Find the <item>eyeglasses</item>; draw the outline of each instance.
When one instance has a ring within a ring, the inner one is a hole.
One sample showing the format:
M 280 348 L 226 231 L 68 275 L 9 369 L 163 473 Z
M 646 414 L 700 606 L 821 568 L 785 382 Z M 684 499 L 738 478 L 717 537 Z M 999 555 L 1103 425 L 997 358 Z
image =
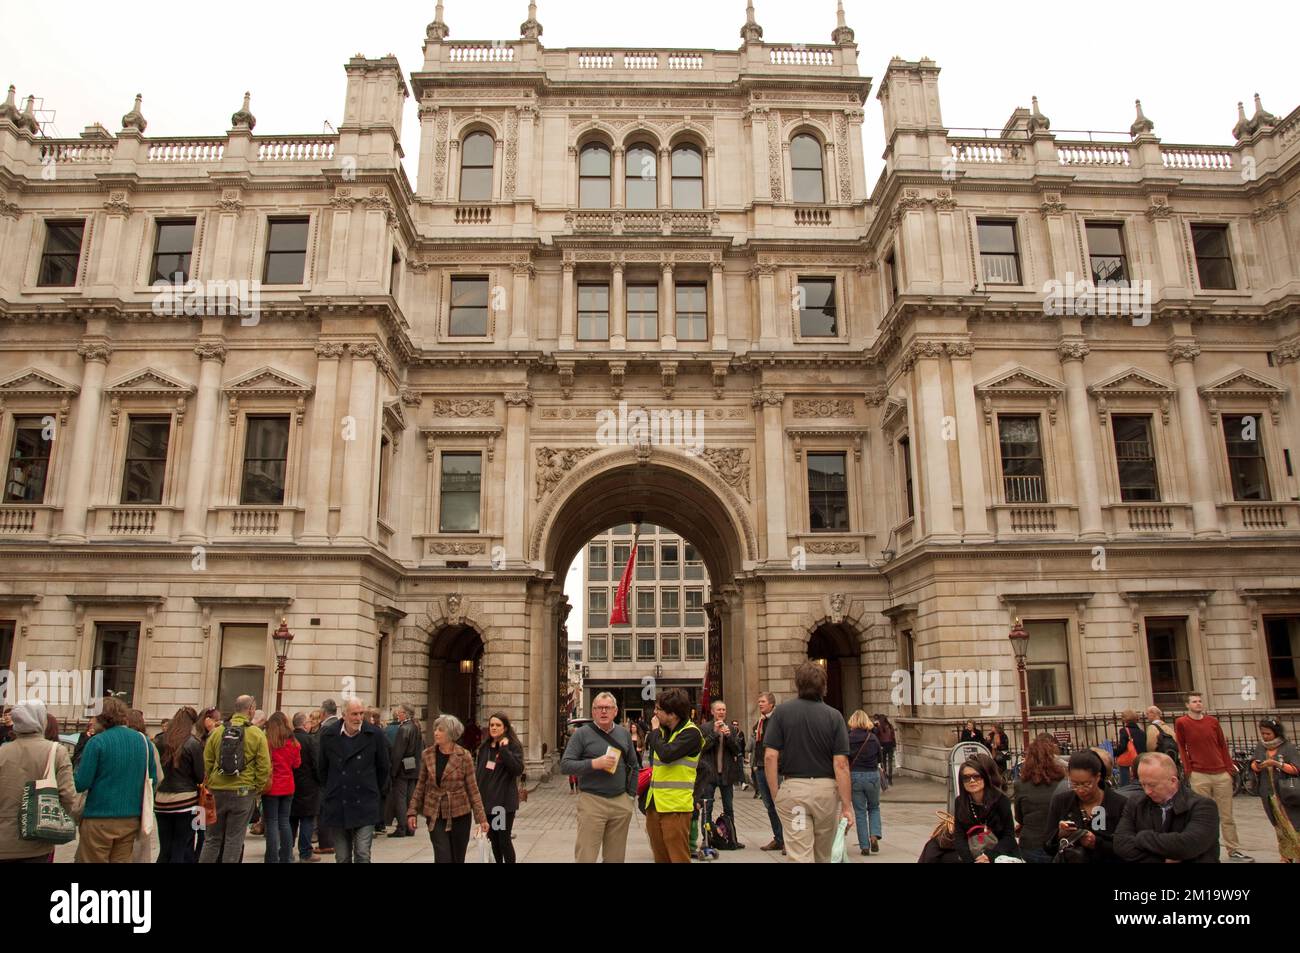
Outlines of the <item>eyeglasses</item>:
M 603 711 L 606 710 L 617 710 L 617 706 L 611 705 L 601 705 L 597 706 L 593 706 L 593 710 Z
M 962 783 L 967 784 L 976 782 L 983 783 L 983 778 L 978 775 L 971 775 L 967 774 L 961 776 Z
M 1070 781 L 1069 785 L 1072 789 L 1079 790 L 1086 790 L 1096 786 L 1096 780 L 1091 779 L 1082 782 Z

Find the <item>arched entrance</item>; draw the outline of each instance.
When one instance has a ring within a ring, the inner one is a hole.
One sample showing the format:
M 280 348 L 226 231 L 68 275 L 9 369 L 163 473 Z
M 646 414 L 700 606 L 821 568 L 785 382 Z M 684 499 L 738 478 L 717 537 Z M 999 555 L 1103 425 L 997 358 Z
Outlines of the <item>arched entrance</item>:
M 482 704 L 482 672 L 484 645 L 479 633 L 470 625 L 445 625 L 434 633 L 430 645 L 427 716 L 431 719 L 440 714 L 452 714 L 464 723 L 470 735 L 472 726 L 481 728 L 483 719 Z
M 826 703 L 847 716 L 861 706 L 862 698 L 860 664 L 853 631 L 843 624 L 824 622 L 815 629 L 808 643 L 808 657 L 825 668 L 827 675 L 827 686 Z
M 747 603 L 738 577 L 757 563 L 757 541 L 740 495 L 723 481 L 709 465 L 685 453 L 654 447 L 649 451 L 624 450 L 597 456 L 576 467 L 545 499 L 530 541 L 530 558 L 541 564 L 555 589 L 559 589 L 574 558 L 592 538 L 615 525 L 640 523 L 663 527 L 693 543 L 706 570 L 713 598 L 705 608 L 713 635 L 708 654 L 719 656 L 722 663 L 715 676 L 721 684 L 711 688 L 713 697 L 753 698 L 757 693 L 758 671 L 757 610 Z M 550 738 L 563 726 L 543 721 L 540 739 Z M 534 706 L 541 718 L 559 705 Z M 538 756 L 539 743 L 530 740 L 529 757 Z M 746 711 L 745 705 L 733 702 L 737 716 Z M 611 564 L 611 589 L 618 583 Z M 553 699 L 560 688 L 557 684 L 547 696 Z M 654 677 L 653 662 L 644 674 Z

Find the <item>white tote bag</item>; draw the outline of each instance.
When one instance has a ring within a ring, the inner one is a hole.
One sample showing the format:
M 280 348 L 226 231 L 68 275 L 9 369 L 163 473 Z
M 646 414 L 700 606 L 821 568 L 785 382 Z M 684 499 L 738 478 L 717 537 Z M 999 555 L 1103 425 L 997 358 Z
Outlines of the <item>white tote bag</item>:
M 148 838 L 153 834 L 155 827 L 154 802 L 154 790 L 150 780 L 148 769 L 150 760 L 155 757 L 153 746 L 146 736 L 141 735 L 146 747 L 145 752 L 146 756 L 143 785 L 140 833 L 143 838 Z

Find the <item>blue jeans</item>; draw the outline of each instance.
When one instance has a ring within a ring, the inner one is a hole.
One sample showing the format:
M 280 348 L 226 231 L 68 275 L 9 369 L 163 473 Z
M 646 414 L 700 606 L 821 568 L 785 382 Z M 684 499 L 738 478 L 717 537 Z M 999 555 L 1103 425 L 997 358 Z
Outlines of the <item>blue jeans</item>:
M 774 805 L 774 801 L 767 783 L 766 773 L 761 763 L 756 774 L 756 787 L 767 811 L 774 841 L 780 846 L 784 844 L 783 829 Z
M 312 838 L 315 826 L 315 817 L 291 817 L 291 832 L 293 837 L 297 839 L 300 859 L 306 861 L 313 857 Z
M 371 863 L 371 850 L 374 834 L 374 825 L 367 825 L 354 829 L 334 829 L 335 857 L 336 863 Z
M 1130 766 L 1117 766 L 1120 787 L 1130 784 Z
M 264 859 L 265 863 L 291 863 L 293 843 L 289 813 L 293 799 L 292 795 L 275 796 L 266 795 L 262 796 L 262 814 L 265 831 L 266 850 Z
M 705 815 L 711 822 L 714 818 L 713 809 L 716 789 L 721 789 L 721 796 L 723 813 L 734 820 L 733 801 L 733 785 L 723 784 L 718 780 L 702 789 L 701 798 L 705 806 Z
M 851 772 L 851 789 L 855 815 L 855 824 L 860 848 L 869 848 L 869 836 L 878 838 L 882 836 L 880 805 L 880 775 L 878 770 Z M 868 831 L 868 816 L 870 825 Z
M 1023 858 L 1026 863 L 1053 863 L 1053 858 L 1042 848 L 1026 848 L 1022 847 L 1021 852 Z

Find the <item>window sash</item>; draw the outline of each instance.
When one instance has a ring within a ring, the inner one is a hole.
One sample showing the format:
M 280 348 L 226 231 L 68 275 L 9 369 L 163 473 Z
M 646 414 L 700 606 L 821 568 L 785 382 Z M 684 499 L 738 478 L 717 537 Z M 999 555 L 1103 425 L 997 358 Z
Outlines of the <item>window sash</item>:
M 660 658 L 664 661 L 679 661 L 681 658 L 681 640 L 680 635 L 661 635 L 660 644 Z
M 289 419 L 288 415 L 262 416 L 251 416 L 246 417 L 246 424 L 240 505 L 282 505 L 285 497 L 289 432 Z
M 906 511 L 908 519 L 914 517 L 913 479 L 910 455 L 910 441 L 909 437 L 902 437 L 898 442 L 904 473 L 904 478 L 903 482 L 906 495 Z
M 842 453 L 808 453 L 807 472 L 809 501 L 810 531 L 817 532 L 845 531 L 849 530 L 847 471 L 846 455 Z
M 1039 421 L 1037 417 L 1007 416 L 999 415 L 999 440 L 1005 498 L 1007 503 L 1045 503 L 1045 475 Z M 1015 439 L 1018 435 L 1013 432 L 1016 427 L 1022 427 L 1024 436 L 1020 439 Z
M 450 337 L 482 337 L 487 335 L 489 330 L 489 278 L 482 276 L 452 277 L 448 331 Z
M 654 150 L 644 146 L 634 146 L 626 151 L 625 186 L 625 204 L 628 209 L 655 209 L 658 205 L 657 155 Z
M 161 504 L 163 495 L 170 439 L 171 417 L 130 417 L 129 429 L 120 500 L 122 504 Z
M 189 279 L 196 223 L 193 219 L 180 221 L 158 221 L 153 260 L 153 272 L 149 284 L 163 284 L 184 283 Z
M 1159 502 L 1160 496 L 1150 418 L 1145 416 L 1121 415 L 1112 415 L 1112 427 L 1121 497 L 1122 502 Z
M 707 290 L 703 284 L 677 284 L 675 288 L 676 311 L 676 336 L 678 340 L 707 340 Z
M 482 457 L 479 452 L 466 453 L 443 453 L 440 466 L 440 532 L 478 532 L 481 506 Z
M 1198 278 L 1201 288 L 1208 290 L 1235 290 L 1235 277 L 1232 264 L 1230 243 L 1227 226 L 1215 225 L 1192 225 L 1193 247 L 1197 265 Z
M 85 225 L 84 221 L 71 222 L 47 222 L 45 244 L 43 250 L 38 274 L 37 285 L 43 287 L 75 287 L 80 257 L 83 246 Z
M 578 289 L 578 340 L 609 340 L 609 284 L 579 284 Z
M 133 707 L 136 672 L 139 659 L 139 623 L 96 623 L 95 628 L 95 642 L 92 668 L 103 671 L 104 691 L 125 693 L 121 698 L 127 705 Z
M 835 278 L 799 278 L 797 288 L 801 290 L 800 301 L 800 337 L 838 337 L 838 331 Z
M 1007 221 L 976 220 L 984 284 L 1021 284 L 1020 260 L 1015 223 Z
M 606 662 L 608 659 L 608 639 L 604 636 L 591 637 L 588 644 L 590 661 L 595 662 Z
M 688 636 L 686 639 L 686 659 L 689 661 L 699 661 L 705 659 L 705 639 L 701 636 Z
M 305 266 L 308 243 L 309 219 L 273 219 L 268 222 L 267 248 L 264 269 L 264 285 L 295 285 L 305 283 Z
M 1300 670 L 1300 616 L 1276 616 L 1264 618 L 1266 646 L 1275 705 L 1300 706 L 1300 681 L 1296 678 Z M 4 662 L 4 656 L 0 653 L 0 663 Z
M 1271 492 L 1266 458 L 1264 453 L 1262 436 L 1263 414 L 1222 415 L 1222 426 L 1234 498 L 1237 501 L 1271 501 Z M 1247 418 L 1254 418 L 1254 441 L 1242 439 L 1243 423 Z
M 4 475 L 4 503 L 37 504 L 44 502 L 48 477 L 52 442 L 43 439 L 44 424 L 42 417 L 16 417 L 14 434 L 7 468 Z
M 681 209 L 702 209 L 704 205 L 703 170 L 703 157 L 698 148 L 687 146 L 674 149 L 671 159 L 672 191 L 673 207 Z

